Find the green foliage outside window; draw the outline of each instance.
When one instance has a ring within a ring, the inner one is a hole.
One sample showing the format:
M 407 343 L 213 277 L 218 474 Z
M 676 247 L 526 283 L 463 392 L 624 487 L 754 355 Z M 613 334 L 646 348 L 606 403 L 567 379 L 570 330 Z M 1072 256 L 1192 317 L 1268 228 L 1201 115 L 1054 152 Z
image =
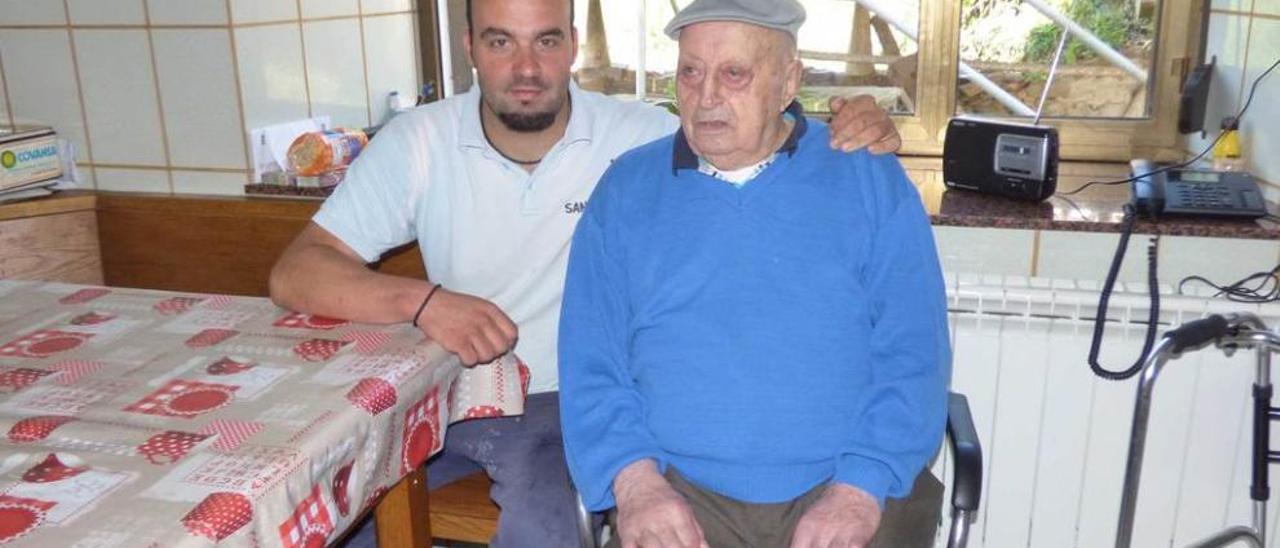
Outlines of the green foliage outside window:
M 1103 42 L 1122 52 L 1127 45 L 1148 40 L 1152 33 L 1152 22 L 1147 18 L 1134 17 L 1132 2 L 1124 0 L 1071 0 L 1065 14 L 1098 37 Z M 1048 23 L 1033 28 L 1029 36 L 1025 52 L 1026 62 L 1051 62 L 1063 29 L 1055 23 Z M 1069 39 L 1063 54 L 1063 64 L 1069 64 L 1093 58 L 1097 55 L 1079 40 Z

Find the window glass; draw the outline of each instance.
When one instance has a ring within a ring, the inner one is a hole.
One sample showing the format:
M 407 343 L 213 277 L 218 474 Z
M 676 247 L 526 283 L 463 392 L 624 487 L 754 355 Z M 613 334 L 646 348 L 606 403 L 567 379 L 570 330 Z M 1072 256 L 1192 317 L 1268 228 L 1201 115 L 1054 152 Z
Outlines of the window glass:
M 1044 103 L 1043 116 L 1066 118 L 1144 118 L 1150 115 L 1150 96 L 1147 81 L 1155 77 L 1150 69 L 1155 53 L 1158 6 L 1156 0 L 962 0 L 959 80 L 957 86 L 957 112 L 995 116 L 1030 116 L 1037 110 L 1066 27 L 1074 26 L 1079 32 L 1069 32 L 1062 47 L 1059 65 Z
M 915 112 L 917 45 L 912 37 L 918 30 L 918 7 L 912 2 L 880 0 L 865 2 L 881 10 L 876 12 L 850 0 L 803 0 L 808 16 L 799 36 L 799 46 L 806 70 L 800 99 L 809 112 L 827 112 L 827 99 L 834 95 L 871 94 L 890 112 L 905 114 Z M 580 33 L 580 50 L 574 76 L 583 88 L 615 95 L 635 96 L 637 67 L 643 64 L 645 100 L 674 103 L 674 71 L 679 47 L 662 32 L 677 10 L 689 4 L 692 0 L 575 0 L 575 21 Z M 591 21 L 597 10 L 601 18 Z

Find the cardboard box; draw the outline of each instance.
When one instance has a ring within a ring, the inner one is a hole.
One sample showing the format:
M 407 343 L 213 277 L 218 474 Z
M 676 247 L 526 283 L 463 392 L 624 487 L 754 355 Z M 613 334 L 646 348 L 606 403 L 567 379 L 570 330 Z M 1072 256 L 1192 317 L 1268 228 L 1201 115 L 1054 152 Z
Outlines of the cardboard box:
M 38 182 L 56 180 L 63 175 L 63 162 L 61 161 L 57 136 L 51 128 L 39 126 L 11 126 L 0 128 L 0 191 L 33 184 Z

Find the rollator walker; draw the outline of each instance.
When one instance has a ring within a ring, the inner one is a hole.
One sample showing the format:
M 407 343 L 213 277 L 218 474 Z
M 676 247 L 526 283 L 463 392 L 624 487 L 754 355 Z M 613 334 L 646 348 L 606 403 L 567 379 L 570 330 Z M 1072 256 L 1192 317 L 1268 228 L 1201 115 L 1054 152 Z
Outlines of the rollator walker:
M 1266 531 L 1267 503 L 1269 496 L 1268 465 L 1280 461 L 1280 451 L 1270 450 L 1270 422 L 1280 418 L 1280 408 L 1272 407 L 1273 387 L 1270 378 L 1271 353 L 1280 351 L 1280 333 L 1270 331 L 1257 315 L 1247 313 L 1216 315 L 1189 322 L 1167 333 L 1145 358 L 1140 372 L 1115 547 L 1129 548 L 1132 541 L 1137 500 L 1154 385 L 1165 364 L 1189 350 L 1197 350 L 1212 344 L 1229 356 L 1239 349 L 1253 349 L 1256 353 L 1256 376 L 1253 388 L 1253 421 L 1252 472 L 1250 497 L 1253 501 L 1252 526 L 1237 526 L 1229 527 L 1189 545 L 1188 548 L 1206 548 L 1224 546 L 1240 541 L 1257 548 L 1266 546 Z

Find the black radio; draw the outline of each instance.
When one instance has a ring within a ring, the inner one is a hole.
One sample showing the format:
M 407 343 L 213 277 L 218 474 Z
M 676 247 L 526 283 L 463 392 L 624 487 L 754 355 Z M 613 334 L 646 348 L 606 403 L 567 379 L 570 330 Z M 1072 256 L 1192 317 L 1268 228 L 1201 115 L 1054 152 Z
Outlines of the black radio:
M 943 156 L 943 175 L 946 186 L 950 188 L 960 188 L 1025 200 L 1042 201 L 1055 193 L 1057 181 L 1059 142 L 1056 128 L 1027 125 L 960 117 L 951 120 L 946 131 Z

